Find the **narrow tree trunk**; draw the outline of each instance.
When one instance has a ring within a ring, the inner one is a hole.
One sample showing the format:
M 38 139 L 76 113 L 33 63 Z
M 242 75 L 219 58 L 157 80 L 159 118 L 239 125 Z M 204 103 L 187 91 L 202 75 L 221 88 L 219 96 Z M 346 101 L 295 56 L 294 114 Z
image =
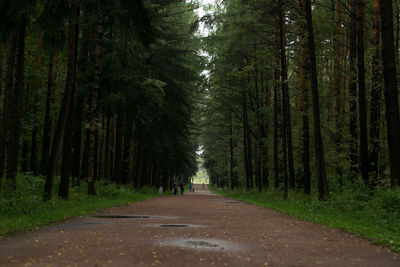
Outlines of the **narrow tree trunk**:
M 127 115 L 125 119 L 126 121 L 124 125 L 124 132 L 123 149 L 122 172 L 121 183 L 123 184 L 127 184 L 129 175 L 130 161 L 129 162 L 131 151 L 132 127 L 133 127 L 132 118 L 128 116 Z M 160 177 L 157 177 L 158 173 L 158 168 L 157 164 L 153 164 L 154 169 L 155 168 L 156 172 L 153 176 L 157 179 Z M 157 187 L 161 185 L 158 182 L 154 185 Z
M 84 111 L 84 97 L 79 92 L 76 97 L 76 104 L 73 106 L 75 107 L 72 113 L 73 114 L 72 121 L 72 144 L 71 142 L 72 150 L 72 155 L 71 174 L 74 181 L 75 179 L 77 184 L 81 175 L 81 168 L 82 134 L 83 113 Z
M 302 178 L 303 190 L 304 194 L 311 194 L 311 182 L 310 159 L 310 155 L 309 112 L 309 82 L 310 78 L 309 74 L 310 67 L 308 59 L 308 46 L 306 38 L 307 25 L 304 19 L 300 27 L 300 31 L 299 38 L 300 36 L 301 55 L 300 68 L 299 72 L 300 80 L 299 86 L 300 96 L 300 108 L 302 123 L 302 134 L 301 138 L 302 142 L 302 149 L 301 156 L 303 167 Z M 305 9 L 303 0 L 300 0 L 300 8 L 304 13 Z
M 242 96 L 242 105 L 243 125 L 243 138 L 245 166 L 246 178 L 246 190 L 250 190 L 251 186 L 250 184 L 251 180 L 252 173 L 251 172 L 251 156 L 249 159 L 249 152 L 248 152 L 250 144 L 249 143 L 248 125 L 247 102 L 246 91 L 245 86 L 243 81 L 241 82 Z
M 54 65 L 54 50 L 52 49 L 49 56 L 48 71 L 47 91 L 46 96 L 46 101 L 44 121 L 44 125 L 42 141 L 42 145 L 41 172 L 42 175 L 46 175 L 48 167 L 49 154 L 50 148 L 51 134 L 52 122 L 50 114 L 51 108 L 51 104 L 53 96 L 54 78 L 54 73 L 53 69 Z
M 75 83 L 76 75 L 77 51 L 77 46 L 79 31 L 77 23 L 71 14 L 68 24 L 68 52 L 67 75 L 63 98 L 54 135 L 50 156 L 49 163 L 44 192 L 44 200 L 50 200 L 52 196 L 54 177 L 57 166 L 58 159 L 62 136 L 65 126 L 66 118 L 70 108 L 71 96 L 72 90 Z M 79 7 L 77 1 L 73 0 L 71 7 L 72 14 L 79 16 Z
M 122 112 L 117 115 L 116 138 L 115 158 L 114 171 L 115 176 L 114 180 L 116 181 L 118 187 L 119 186 L 121 185 L 122 178 L 123 158 L 124 139 L 125 123 L 125 114 Z
M 38 125 L 37 127 L 38 121 L 37 115 L 38 109 L 38 104 L 39 88 L 40 82 L 39 77 L 40 77 L 41 55 L 42 33 L 41 29 L 39 29 L 37 44 L 37 53 L 35 81 L 34 102 L 32 117 L 33 117 L 32 136 L 31 148 L 30 165 L 30 170 L 35 174 L 37 174 L 37 133 Z
M 274 169 L 274 186 L 276 190 L 279 186 L 279 156 L 278 152 L 279 142 L 279 129 L 278 114 L 280 109 L 278 105 L 279 104 L 279 100 L 280 98 L 278 94 L 279 74 L 278 68 L 279 60 L 279 53 L 277 52 L 275 56 L 274 82 L 274 134 L 273 139 L 274 147 L 273 145 Z M 278 51 L 279 47 L 278 34 L 276 34 L 275 42 L 276 44 L 276 51 Z
M 324 155 L 323 142 L 321 133 L 320 118 L 319 98 L 318 87 L 318 82 L 315 51 L 314 42 L 313 25 L 312 18 L 311 5 L 310 0 L 305 0 L 305 13 L 307 24 L 307 30 L 308 42 L 307 42 L 309 53 L 309 61 L 311 73 L 311 79 L 312 99 L 313 111 L 314 133 L 314 142 L 316 165 L 318 183 L 319 195 L 319 199 L 325 199 L 329 198 L 328 186 L 325 168 L 325 162 Z
M 337 14 L 335 31 L 334 50 L 334 82 L 335 106 L 335 122 L 336 126 L 335 133 L 335 140 L 336 158 L 335 162 L 336 168 L 336 173 L 339 177 L 339 181 L 340 189 L 342 189 L 343 179 L 343 172 L 341 160 L 341 156 L 343 154 L 342 143 L 343 120 L 342 115 L 342 103 L 343 99 L 342 90 L 342 64 L 342 53 L 341 42 L 342 33 L 341 29 L 342 25 L 341 20 L 342 20 L 341 11 L 341 4 L 340 0 L 336 0 L 336 8 Z
M 396 74 L 396 55 L 394 47 L 393 17 L 392 2 L 391 0 L 380 0 L 381 22 L 382 44 L 383 72 L 385 89 L 384 91 L 386 110 L 385 114 L 387 127 L 387 134 L 389 153 L 390 166 L 391 186 L 400 185 L 400 127 L 398 101 L 398 88 Z
M 76 184 L 80 184 L 81 172 L 81 157 L 83 134 L 83 118 L 85 102 L 85 82 L 87 82 L 85 79 L 88 67 L 89 55 L 89 36 L 90 32 L 89 27 L 85 27 L 82 34 L 83 36 L 79 52 L 78 61 L 78 69 L 79 73 L 77 81 L 77 91 L 76 95 L 74 108 L 73 112 L 72 131 L 72 168 L 71 173 L 72 177 Z M 88 15 L 85 9 L 81 12 L 86 16 Z M 87 156 L 86 161 L 83 163 L 86 169 L 87 169 Z M 87 171 L 86 172 L 86 178 L 87 176 Z
M 350 107 L 349 116 L 350 120 L 349 122 L 350 138 L 349 142 L 350 148 L 350 169 L 352 173 L 351 176 L 355 176 L 358 172 L 357 146 L 357 88 L 357 74 L 355 70 L 356 64 L 356 40 L 357 42 L 356 33 L 356 17 L 357 11 L 356 0 L 351 0 L 350 26 L 350 32 L 349 36 L 350 44 L 349 67 L 350 71 L 349 83 L 350 101 Z
M 373 22 L 372 43 L 373 47 L 371 67 L 371 95 L 370 118 L 370 126 L 369 130 L 370 136 L 370 155 L 369 159 L 370 163 L 371 179 L 371 185 L 374 186 L 377 184 L 378 172 L 379 141 L 379 130 L 381 111 L 382 84 L 383 84 L 382 68 L 380 58 L 380 8 L 378 0 L 374 0 L 373 18 Z
M 3 95 L 3 81 L 4 83 L 3 73 L 4 61 L 6 57 L 3 52 L 3 48 L 1 44 L 0 47 L 0 99 Z M 1 109 L 0 111 L 0 117 L 1 115 Z M 0 186 L 1 188 L 1 184 Z
M 360 147 L 359 151 L 360 165 L 360 169 L 362 178 L 365 184 L 369 184 L 369 165 L 368 156 L 367 115 L 366 105 L 365 86 L 365 74 L 364 51 L 364 31 L 365 9 L 365 5 L 364 0 L 357 0 L 357 12 L 358 16 L 357 33 L 357 55 L 358 77 L 358 96 L 359 118 L 359 140 Z
M 7 183 L 11 188 L 16 189 L 16 180 L 18 167 L 19 155 L 20 138 L 21 124 L 21 119 L 23 102 L 24 90 L 25 85 L 24 82 L 25 60 L 25 46 L 26 28 L 26 24 L 27 23 L 23 22 L 20 28 L 18 40 L 18 54 L 17 59 L 16 80 L 14 89 L 12 94 L 12 98 L 10 110 L 10 127 L 9 145 L 7 153 Z
M 1 188 L 4 170 L 7 148 L 9 137 L 9 117 L 13 86 L 14 82 L 14 72 L 15 60 L 17 44 L 17 33 L 12 33 L 9 40 L 9 48 L 7 58 L 7 67 L 5 80 L 5 84 L 3 104 L 3 109 L 2 120 L 0 130 L 0 186 Z
M 286 44 L 285 37 L 285 31 L 284 24 L 285 14 L 283 4 L 283 0 L 279 0 L 279 23 L 280 35 L 279 33 L 280 39 L 280 51 L 281 73 L 281 80 L 282 102 L 282 108 L 283 114 L 282 119 L 283 146 L 283 150 L 284 158 L 283 156 L 284 180 L 284 199 L 287 199 L 288 182 L 287 167 L 287 155 L 288 133 L 288 128 L 287 124 L 289 123 L 288 119 L 290 115 L 288 117 L 288 111 L 289 107 L 288 103 L 287 72 L 286 61 L 285 42 Z
M 58 195 L 60 198 L 67 199 L 69 195 L 70 177 L 71 173 L 72 161 L 72 126 L 73 116 L 72 118 L 73 110 L 69 109 L 67 114 L 64 133 L 63 148 L 62 169 L 59 187 Z M 74 107 L 75 84 L 72 89 L 70 103 L 71 107 Z
M 91 94 L 90 109 L 90 125 L 89 132 L 90 130 L 89 141 L 89 149 L 88 172 L 88 195 L 96 195 L 95 184 L 94 169 L 95 171 L 95 159 L 96 155 L 95 150 L 95 138 L 97 130 L 98 119 L 97 104 L 97 100 L 98 92 L 100 85 L 100 78 L 102 50 L 102 45 L 103 31 L 101 18 L 99 17 L 98 27 L 96 35 L 95 66 L 94 78 L 92 90 Z
M 109 163 L 110 155 L 110 123 L 111 117 L 109 116 L 107 116 L 106 127 L 105 143 L 104 160 L 104 178 L 110 178 L 110 161 Z
M 234 173 L 233 168 L 234 168 L 233 164 L 234 160 L 233 141 L 233 134 L 232 115 L 232 111 L 230 111 L 229 114 L 229 137 L 230 155 L 230 184 L 231 190 L 234 190 L 235 186 L 234 181 Z
M 81 165 L 79 178 L 81 178 L 78 181 L 80 180 L 87 179 L 88 175 L 88 169 L 89 151 L 89 147 L 90 131 L 86 129 L 85 134 L 86 135 L 85 140 L 83 154 Z

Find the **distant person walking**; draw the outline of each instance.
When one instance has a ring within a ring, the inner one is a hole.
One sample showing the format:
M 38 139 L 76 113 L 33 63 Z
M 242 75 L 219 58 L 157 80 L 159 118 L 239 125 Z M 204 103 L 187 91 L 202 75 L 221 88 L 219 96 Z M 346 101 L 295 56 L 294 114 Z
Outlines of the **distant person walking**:
M 178 187 L 177 188 L 177 183 L 175 182 L 173 186 L 173 194 L 176 195 L 177 195 L 177 191 Z
M 184 184 L 182 180 L 181 179 L 180 184 L 181 195 L 183 195 L 184 191 Z
M 189 189 L 191 193 L 192 191 L 193 185 L 191 184 L 189 184 Z

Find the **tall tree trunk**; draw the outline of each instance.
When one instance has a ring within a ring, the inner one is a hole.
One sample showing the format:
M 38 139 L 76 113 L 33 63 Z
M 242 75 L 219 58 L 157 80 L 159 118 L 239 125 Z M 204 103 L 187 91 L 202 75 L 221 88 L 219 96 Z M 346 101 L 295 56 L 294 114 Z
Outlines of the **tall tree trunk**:
M 79 52 L 78 60 L 78 64 L 77 85 L 77 91 L 75 99 L 75 103 L 73 112 L 72 131 L 72 168 L 71 173 L 73 180 L 75 180 L 78 185 L 81 177 L 81 162 L 83 131 L 83 126 L 82 128 L 85 102 L 86 101 L 85 96 L 86 95 L 85 90 L 86 74 L 88 68 L 89 54 L 89 41 L 88 41 L 90 33 L 89 27 L 82 28 L 83 36 Z M 81 13 L 88 16 L 86 11 L 84 8 Z M 86 161 L 83 163 L 86 169 L 87 169 L 87 156 Z M 86 172 L 86 178 L 87 176 L 87 171 Z
M 251 180 L 252 175 L 251 164 L 251 157 L 249 157 L 249 148 L 251 144 L 249 142 L 250 136 L 249 138 L 248 127 L 248 118 L 246 90 L 245 87 L 243 80 L 242 80 L 241 84 L 242 98 L 242 104 L 243 126 L 243 131 L 244 153 L 245 164 L 246 180 L 246 190 L 250 190 L 251 186 Z
M 114 180 L 116 181 L 118 187 L 119 186 L 121 185 L 122 178 L 123 160 L 124 141 L 125 121 L 125 115 L 122 111 L 117 115 L 116 138 L 115 158 L 114 171 L 115 176 Z
M 380 58 L 380 13 L 379 0 L 374 0 L 373 18 L 373 22 L 372 43 L 373 47 L 371 67 L 371 95 L 370 118 L 370 126 L 369 130 L 370 136 L 370 155 L 369 159 L 370 163 L 371 179 L 371 185 L 374 186 L 377 184 L 378 172 L 379 141 L 379 130 L 381 111 L 382 84 L 383 84 L 382 68 Z
M 106 124 L 105 145 L 104 158 L 104 178 L 110 178 L 110 155 L 110 125 L 111 117 L 107 115 Z
M 233 171 L 234 165 L 233 167 L 234 162 L 234 158 L 233 143 L 233 134 L 232 115 L 232 111 L 230 111 L 229 114 L 229 137 L 230 155 L 230 186 L 231 190 L 234 190 L 235 186 L 234 181 L 234 169 Z
M 114 170 L 115 148 L 115 121 L 113 118 L 111 121 L 110 140 L 109 160 L 109 177 L 114 177 Z
M 301 134 L 302 148 L 301 157 L 303 166 L 302 177 L 303 190 L 304 194 L 311 194 L 311 182 L 310 159 L 310 145 L 309 112 L 309 93 L 310 67 L 308 59 L 308 46 L 306 38 L 307 23 L 303 20 L 299 32 L 301 51 L 301 57 L 299 74 L 300 80 L 299 86 L 300 96 L 300 108 L 302 123 L 302 136 Z M 300 10 L 305 11 L 304 3 L 303 0 L 300 0 Z
M 279 0 L 279 23 L 280 35 L 279 33 L 280 39 L 280 52 L 281 74 L 281 80 L 282 102 L 282 108 L 283 114 L 282 119 L 283 146 L 283 150 L 284 158 L 283 156 L 284 180 L 284 199 L 287 199 L 288 180 L 287 169 L 287 155 L 288 133 L 288 117 L 288 111 L 289 107 L 288 103 L 287 80 L 286 54 L 285 49 L 286 51 L 285 45 L 286 41 L 285 40 L 285 31 L 284 24 L 285 14 L 283 4 L 283 0 Z
M 335 31 L 334 50 L 334 84 L 335 106 L 335 125 L 336 123 L 335 136 L 336 162 L 335 161 L 336 169 L 336 174 L 338 175 L 339 179 L 340 188 L 342 188 L 343 178 L 343 173 L 341 159 L 341 155 L 343 154 L 342 143 L 343 120 L 342 107 L 343 107 L 342 103 L 343 99 L 342 92 L 342 61 L 342 53 L 341 42 L 342 33 L 341 29 L 342 25 L 341 20 L 342 20 L 341 11 L 341 4 L 340 0 L 336 0 L 336 10 L 337 14 Z
M 349 64 L 350 74 L 349 83 L 350 103 L 349 120 L 350 118 L 349 124 L 350 138 L 349 142 L 350 148 L 350 169 L 352 173 L 351 176 L 354 177 L 358 172 L 357 146 L 357 88 L 357 83 L 356 62 L 356 45 L 357 47 L 356 25 L 357 17 L 356 19 L 357 9 L 356 0 L 351 0 L 350 25 L 350 30 L 349 37 L 350 45 Z
M 74 16 L 79 17 L 79 6 L 76 0 L 71 1 L 71 10 L 73 15 L 69 16 L 68 29 L 68 53 L 67 74 L 63 98 L 53 139 L 53 141 L 49 161 L 48 171 L 47 173 L 44 194 L 44 200 L 50 200 L 52 196 L 54 177 L 56 171 L 58 159 L 62 136 L 65 126 L 68 112 L 70 108 L 72 90 L 75 85 L 76 75 L 77 51 L 78 36 L 79 34 L 78 24 L 75 20 Z
M 3 48 L 1 44 L 0 47 L 0 99 L 3 95 L 3 81 L 4 83 L 3 73 L 4 61 L 6 57 L 3 52 Z M 1 115 L 1 109 L 0 111 L 0 117 Z
M 364 51 L 364 35 L 365 5 L 364 0 L 357 0 L 357 14 L 358 19 L 357 28 L 357 54 L 358 76 L 358 96 L 359 118 L 359 140 L 360 147 L 359 151 L 360 167 L 361 174 L 365 184 L 369 184 L 369 173 L 368 149 L 367 112 L 366 107 L 365 84 L 365 74 Z
M 90 132 L 88 128 L 85 132 L 85 140 L 83 153 L 80 171 L 79 180 L 87 179 L 88 175 L 88 169 L 89 151 L 89 146 Z
M 0 131 L 0 186 L 1 188 L 4 170 L 7 148 L 9 137 L 9 117 L 13 86 L 14 82 L 14 72 L 15 60 L 17 45 L 17 33 L 12 33 L 9 40 L 9 48 L 7 58 L 7 67 L 6 71 L 5 84 L 3 104 L 3 111 L 1 124 Z
M 72 116 L 73 112 L 72 108 L 70 108 L 67 115 L 66 120 L 64 133 L 63 148 L 62 169 L 59 187 L 58 196 L 64 199 L 67 199 L 69 195 L 70 177 L 71 173 L 72 161 L 72 146 L 71 148 L 72 140 L 72 124 L 73 118 Z M 74 107 L 75 84 L 72 89 L 71 95 L 70 106 Z
M 95 159 L 96 155 L 95 150 L 95 140 L 97 129 L 98 120 L 97 101 L 98 92 L 100 85 L 101 59 L 102 55 L 103 35 L 102 19 L 100 14 L 99 19 L 96 36 L 95 61 L 95 66 L 93 86 L 92 88 L 90 106 L 90 125 L 89 132 L 90 130 L 89 141 L 89 150 L 88 173 L 88 195 L 96 195 L 95 184 L 94 169 L 95 171 Z
M 41 166 L 41 174 L 46 175 L 48 167 L 49 154 L 50 148 L 51 134 L 52 122 L 50 114 L 53 95 L 54 79 L 54 69 L 53 71 L 54 65 L 54 49 L 51 49 L 49 57 L 48 70 L 48 77 L 47 86 L 46 101 L 44 121 L 44 125 L 42 141 Z
M 25 20 L 20 27 L 18 39 L 18 53 L 17 60 L 16 79 L 15 86 L 13 91 L 12 96 L 10 111 L 10 127 L 9 145 L 7 153 L 7 183 L 11 188 L 16 189 L 16 179 L 18 167 L 19 155 L 20 138 L 21 124 L 21 119 L 23 102 L 24 90 L 25 85 L 24 82 L 25 60 L 25 48 L 26 26 Z
M 279 73 L 278 67 L 279 63 L 279 45 L 278 30 L 276 30 L 275 39 L 276 54 L 275 57 L 274 80 L 274 134 L 273 139 L 274 147 L 273 145 L 274 169 L 274 186 L 276 190 L 279 186 L 279 156 L 278 152 L 279 142 L 279 127 L 278 116 L 280 108 L 279 105 L 278 107 L 279 103 L 280 96 L 278 95 Z
M 305 12 L 306 19 L 307 23 L 307 30 L 308 42 L 307 42 L 309 54 L 309 60 L 311 76 L 312 102 L 313 108 L 314 136 L 314 143 L 316 164 L 315 164 L 317 172 L 319 195 L 319 199 L 325 199 L 329 198 L 328 184 L 326 175 L 324 154 L 323 143 L 321 132 L 320 119 L 319 96 L 318 87 L 318 81 L 316 63 L 315 49 L 314 42 L 313 25 L 312 18 L 311 5 L 310 0 L 304 0 Z
M 284 123 L 284 133 L 287 144 L 287 153 L 289 176 L 289 184 L 291 189 L 295 189 L 295 179 L 294 170 L 292 137 L 291 122 L 290 106 L 288 84 L 287 64 L 286 57 L 286 44 L 285 21 L 285 13 L 283 4 L 283 0 L 279 0 L 280 16 L 280 40 L 281 60 L 281 77 L 282 95 L 283 103 L 282 103 Z M 286 151 L 283 152 L 286 153 Z
M 30 165 L 30 170 L 35 174 L 37 174 L 37 133 L 38 125 L 37 127 L 38 121 L 37 115 L 38 109 L 38 99 L 39 93 L 40 77 L 41 55 L 42 36 L 42 32 L 40 28 L 39 29 L 37 44 L 37 54 L 35 80 L 34 103 L 32 117 L 33 117 L 32 136 L 31 148 Z
M 130 161 L 131 148 L 132 130 L 133 127 L 132 118 L 128 116 L 127 115 L 125 119 L 126 121 L 124 125 L 124 134 L 123 147 L 122 174 L 121 183 L 123 184 L 127 184 L 129 175 Z M 153 164 L 154 169 L 155 168 L 156 172 L 154 178 L 158 179 L 158 166 L 157 164 Z M 157 183 L 156 182 L 155 186 L 160 186 L 160 185 L 157 179 Z
M 394 48 L 393 15 L 392 4 L 392 0 L 380 0 L 381 23 L 382 43 L 383 72 L 385 89 L 384 91 L 386 110 L 385 114 L 387 127 L 387 134 L 389 153 L 390 166 L 391 186 L 400 185 L 400 127 L 398 101 L 398 91 L 396 67 L 396 60 L 395 62 L 396 54 Z
M 83 121 L 84 103 L 84 97 L 80 94 L 83 94 L 79 92 L 76 97 L 76 103 L 72 112 L 73 115 L 72 120 L 72 144 L 71 142 L 72 150 L 72 155 L 71 174 L 74 181 L 75 179 L 77 184 L 81 176 L 81 167 L 82 135 L 82 125 Z

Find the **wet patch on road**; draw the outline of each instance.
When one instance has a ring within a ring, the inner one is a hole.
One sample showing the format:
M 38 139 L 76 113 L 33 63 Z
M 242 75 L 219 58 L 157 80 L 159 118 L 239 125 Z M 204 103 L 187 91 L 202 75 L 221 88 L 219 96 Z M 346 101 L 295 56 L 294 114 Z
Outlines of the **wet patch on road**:
M 226 200 L 228 201 L 224 201 L 223 203 L 230 204 L 242 204 L 242 202 L 231 200 Z
M 98 214 L 96 215 L 95 215 L 90 216 L 94 218 L 111 219 L 176 219 L 176 217 L 165 216 L 149 215 L 143 215 L 125 214 Z
M 226 241 L 222 240 L 208 238 L 206 239 L 194 239 L 190 238 L 192 239 L 171 239 L 161 243 L 164 245 L 178 247 L 191 249 L 202 250 L 222 251 L 227 250 L 235 250 L 235 251 L 239 250 L 243 250 L 244 249 L 240 246 L 231 242 Z
M 187 224 L 150 224 L 146 226 L 153 227 L 170 228 L 200 228 L 207 227 L 203 225 Z

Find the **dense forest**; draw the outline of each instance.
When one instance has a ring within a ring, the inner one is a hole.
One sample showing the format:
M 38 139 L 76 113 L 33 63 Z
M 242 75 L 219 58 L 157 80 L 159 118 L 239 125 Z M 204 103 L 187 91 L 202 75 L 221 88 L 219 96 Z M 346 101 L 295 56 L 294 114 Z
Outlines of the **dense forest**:
M 57 189 L 59 198 L 67 198 L 71 187 L 87 181 L 88 195 L 95 195 L 97 180 L 105 180 L 118 185 L 133 184 L 135 188 L 164 186 L 168 188 L 174 179 L 187 179 L 196 173 L 197 167 L 196 155 L 198 134 L 193 119 L 197 106 L 196 102 L 202 82 L 201 72 L 205 62 L 199 54 L 200 40 L 195 34 L 198 28 L 199 19 L 193 10 L 199 5 L 176 0 L 117 0 L 113 1 L 95 0 L 32 0 L 22 1 L 0 0 L 0 92 L 1 96 L 0 169 L 0 186 L 11 192 L 17 188 L 19 174 L 28 172 L 45 180 L 43 191 L 44 200 L 52 199 Z
M 208 115 L 203 117 L 201 142 L 204 146 L 204 160 L 212 184 L 221 187 L 255 189 L 261 191 L 269 187 L 280 189 L 286 199 L 289 189 L 306 193 L 318 192 L 319 200 L 329 199 L 331 191 L 341 192 L 345 189 L 362 187 L 373 193 L 376 188 L 397 188 L 400 184 L 400 132 L 397 89 L 400 25 L 399 1 L 375 0 L 325 0 L 319 1 L 301 0 L 239 1 L 233 0 L 217 2 L 207 16 L 210 23 L 210 36 L 204 40 L 204 48 L 208 55 L 208 85 L 201 105 Z
M 210 4 L 172 0 L 26 0 L 22 1 L 0 0 L 0 186 L 8 191 L 17 190 L 19 174 L 28 173 L 43 179 L 43 199 L 50 200 L 58 192 L 59 198 L 68 198 L 70 188 L 86 182 L 88 195 L 96 195 L 96 181 L 106 181 L 119 186 L 131 183 L 137 189 L 145 186 L 170 188 L 174 182 L 182 180 L 189 182 L 198 169 L 200 153 L 211 183 L 218 187 L 257 189 L 276 188 L 286 199 L 289 190 L 310 193 L 317 192 L 320 200 L 330 199 L 330 192 L 363 186 L 373 193 L 376 188 L 397 188 L 400 184 L 400 128 L 397 85 L 400 32 L 400 6 L 398 0 L 321 0 L 214 1 Z M 200 17 L 196 11 L 201 7 L 207 9 L 206 15 Z

